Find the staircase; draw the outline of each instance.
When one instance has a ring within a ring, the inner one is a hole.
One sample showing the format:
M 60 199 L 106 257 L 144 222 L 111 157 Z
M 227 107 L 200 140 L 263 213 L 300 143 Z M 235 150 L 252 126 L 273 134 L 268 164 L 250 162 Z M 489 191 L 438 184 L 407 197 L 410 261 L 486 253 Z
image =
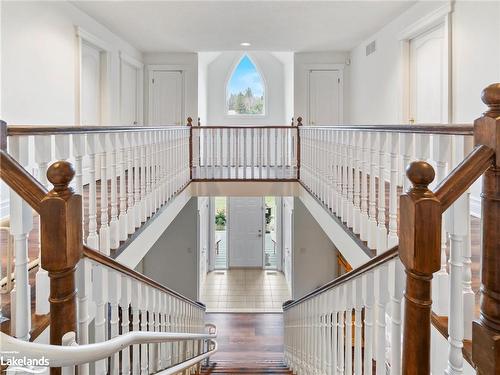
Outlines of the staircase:
M 283 362 L 277 361 L 273 362 L 242 363 L 226 362 L 214 362 L 207 366 L 203 366 L 202 369 L 201 374 L 251 374 L 255 375 L 268 374 L 294 374 Z

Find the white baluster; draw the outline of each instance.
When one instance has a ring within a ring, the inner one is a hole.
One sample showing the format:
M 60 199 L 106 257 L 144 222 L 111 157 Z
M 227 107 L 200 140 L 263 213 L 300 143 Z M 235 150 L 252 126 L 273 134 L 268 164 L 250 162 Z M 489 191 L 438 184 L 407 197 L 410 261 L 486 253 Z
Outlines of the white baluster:
M 347 137 L 346 141 L 347 153 L 346 168 L 347 166 L 347 207 L 346 205 L 347 213 L 347 226 L 353 229 L 354 223 L 354 219 L 353 212 L 354 214 L 353 199 L 354 180 L 353 173 L 353 146 L 352 146 L 354 134 L 350 131 L 346 132 Z
M 370 165 L 369 188 L 369 211 L 368 240 L 368 247 L 371 249 L 375 249 L 377 246 L 377 231 L 376 208 L 376 185 L 377 163 L 378 163 L 376 150 L 377 144 L 377 133 L 369 133 L 370 145 Z
M 342 197 L 342 221 L 346 223 L 349 227 L 350 221 L 350 215 L 348 195 L 348 181 L 349 177 L 348 166 L 349 161 L 348 152 L 348 142 L 349 136 L 347 131 L 341 132 L 342 136 L 342 142 L 341 146 L 342 152 Z
M 157 316 L 156 311 L 156 295 L 153 288 L 148 288 L 147 293 L 148 291 L 148 302 L 149 300 L 148 309 L 148 331 L 155 332 Z M 157 344 L 151 342 L 148 349 L 149 357 L 148 361 L 149 365 L 149 372 L 156 372 L 157 370 Z
M 352 136 L 352 140 L 353 156 L 354 161 L 353 165 L 354 175 L 353 184 L 354 182 L 353 199 L 353 232 L 357 234 L 360 233 L 361 222 L 360 195 L 360 171 L 361 167 L 360 158 L 360 146 L 361 132 L 353 132 Z
M 374 271 L 368 271 L 364 276 L 364 289 L 365 287 L 364 298 L 365 311 L 364 322 L 364 374 L 368 375 L 372 375 L 372 359 L 374 358 L 373 353 L 374 331 L 373 327 L 374 317 L 374 312 L 373 308 L 374 302 L 374 294 L 375 290 L 374 285 Z
M 388 300 L 388 266 L 386 262 L 377 268 L 378 288 L 378 292 L 375 296 L 376 312 L 376 343 L 375 348 L 376 370 L 376 375 L 381 375 L 386 373 L 385 357 L 386 337 L 386 320 L 385 311 Z
M 363 131 L 360 136 L 361 142 L 361 201 L 360 224 L 360 236 L 361 240 L 366 241 L 368 240 L 369 221 L 368 210 L 368 173 L 370 168 L 369 163 L 370 158 L 369 157 L 369 133 Z
M 401 368 L 402 324 L 401 325 L 402 320 L 401 315 L 402 315 L 401 306 L 405 284 L 405 276 L 403 266 L 399 259 L 395 259 L 390 265 L 392 272 L 394 275 L 393 284 L 391 290 L 391 375 L 393 374 L 397 375 L 401 373 Z
M 144 284 L 141 287 L 141 302 L 140 306 L 141 312 L 141 318 L 140 331 L 148 331 L 148 317 L 149 301 L 148 286 Z M 148 344 L 144 343 L 140 345 L 141 356 L 140 354 L 141 371 L 141 375 L 147 375 L 149 370 L 148 365 Z
M 465 194 L 457 200 L 449 211 L 447 223 L 449 222 L 450 242 L 450 257 L 449 262 L 450 276 L 450 294 L 448 327 L 449 335 L 448 339 L 449 343 L 449 352 L 448 365 L 446 370 L 446 374 L 450 375 L 463 374 L 463 360 L 462 351 L 464 335 L 464 303 L 463 288 L 462 284 L 463 280 L 463 256 L 465 248 L 467 221 L 463 216 L 469 214 L 467 210 L 468 207 Z
M 99 250 L 106 255 L 110 255 L 110 237 L 108 221 L 108 207 L 109 203 L 108 196 L 108 188 L 107 153 L 107 141 L 106 143 L 107 136 L 106 134 L 98 135 L 98 151 L 100 163 L 100 206 L 101 216 L 100 214 L 101 221 L 99 231 Z
M 333 375 L 336 373 L 338 357 L 338 353 L 337 346 L 338 342 L 337 338 L 338 334 L 338 312 L 337 308 L 338 304 L 337 290 L 335 289 L 330 291 L 329 302 L 330 300 L 331 316 L 332 314 L 331 321 L 331 346 L 329 347 L 329 351 L 331 355 L 330 369 L 329 370 L 328 375 Z
M 385 157 L 387 146 L 387 137 L 386 133 L 382 132 L 379 135 L 379 157 L 378 180 L 379 184 L 378 195 L 378 215 L 377 238 L 377 254 L 380 254 L 387 250 L 387 237 L 386 218 L 385 185 L 386 176 L 385 175 L 385 164 L 386 162 Z
M 40 182 L 46 187 L 50 189 L 46 174 L 48 165 L 52 158 L 52 152 L 51 136 L 34 136 L 35 156 L 35 161 L 38 165 L 39 177 Z M 50 309 L 49 298 L 50 283 L 49 281 L 48 272 L 39 266 L 35 279 L 36 299 L 35 310 L 37 315 L 43 315 L 48 314 Z M 41 255 L 41 248 L 38 257 L 40 263 Z
M 363 286 L 363 281 L 362 277 L 358 277 L 353 283 L 352 281 L 353 287 L 354 295 L 355 322 L 354 363 L 354 374 L 362 374 L 362 329 L 363 325 L 362 318 L 362 308 L 363 298 L 362 294 Z
M 119 306 L 121 310 L 121 334 L 123 335 L 129 333 L 129 307 L 131 303 L 132 284 L 130 278 L 122 274 L 120 279 L 121 285 L 121 291 L 119 303 Z M 121 352 L 121 374 L 125 375 L 130 373 L 130 347 L 126 345 Z
M 19 339 L 28 341 L 30 337 L 31 323 L 31 291 L 28 278 L 28 235 L 33 226 L 33 216 L 32 209 L 14 191 L 10 190 L 10 230 L 14 240 L 15 268 L 15 283 L 10 295 L 12 308 L 11 313 L 11 333 Z M 9 152 L 23 167 L 28 164 L 29 149 L 27 137 L 11 137 L 9 145 Z
M 96 209 L 97 205 L 96 184 L 96 174 L 95 172 L 96 160 L 95 156 L 97 151 L 97 137 L 100 135 L 95 135 L 87 134 L 87 145 L 89 172 L 88 170 L 89 175 L 88 206 L 88 231 L 87 244 L 90 248 L 99 249 L 99 237 L 97 231 L 97 214 Z
M 83 240 L 86 244 L 86 232 L 85 223 L 88 218 L 88 205 L 84 204 L 84 196 L 83 173 L 83 158 L 86 154 L 86 135 L 82 134 L 73 134 L 72 137 L 73 151 L 75 174 L 74 183 L 75 189 L 75 193 L 82 195 L 82 216 Z
M 352 374 L 353 367 L 352 364 L 352 322 L 352 312 L 354 304 L 354 285 L 352 282 L 348 282 L 343 284 L 344 292 L 346 303 L 346 318 L 345 341 L 345 374 Z
M 432 309 L 438 316 L 447 316 L 449 312 L 449 277 L 447 269 L 447 248 L 446 215 L 443 215 L 442 222 L 441 245 L 441 267 L 439 271 L 435 273 L 432 282 L 432 296 L 433 304 Z M 447 165 L 450 161 L 451 151 L 451 137 L 447 135 L 440 135 L 436 144 L 435 154 L 437 154 L 436 167 L 436 180 L 439 182 L 443 180 L 447 175 Z
M 131 220 L 134 224 L 134 227 L 129 226 L 129 232 L 130 234 L 134 232 L 136 228 L 140 227 L 141 223 L 142 215 L 141 184 L 140 186 L 141 163 L 141 148 L 142 150 L 141 141 L 141 136 L 139 132 L 134 132 L 132 135 L 132 143 L 134 160 L 133 175 L 134 208 L 133 209 L 134 218 Z M 130 202 L 130 196 L 129 199 Z
M 399 142 L 399 133 L 392 133 L 389 135 L 390 139 L 389 143 L 390 145 L 390 180 L 389 203 L 389 230 L 387 240 L 387 247 L 391 248 L 399 243 L 398 235 L 398 190 L 397 192 L 398 184 L 398 179 L 399 175 L 398 166 Z
M 345 323 L 344 325 L 345 320 L 346 300 L 345 292 L 344 288 L 340 286 L 337 290 L 338 292 L 338 326 L 337 335 L 338 343 L 337 347 L 338 351 L 337 358 L 337 374 L 344 374 L 344 360 L 345 356 L 344 349 L 345 336 L 344 331 Z
M 85 345 L 89 343 L 89 326 L 90 322 L 89 305 L 89 297 L 91 290 L 91 268 L 92 266 L 88 260 L 83 258 L 78 262 L 77 273 L 77 286 L 78 308 L 78 345 Z M 89 364 L 82 364 L 78 366 L 78 373 L 81 375 L 89 375 Z
M 132 198 L 131 206 L 133 203 L 133 196 L 127 196 L 127 162 L 130 163 L 129 167 L 131 167 L 131 155 L 127 155 L 127 150 L 129 149 L 127 133 L 116 133 L 116 143 L 118 151 L 119 165 L 118 169 L 119 179 L 119 216 L 118 220 L 119 232 L 118 241 L 125 241 L 128 237 L 128 231 L 127 198 Z M 129 168 L 128 173 L 131 174 L 131 168 Z
M 110 339 L 119 336 L 119 313 L 118 304 L 121 298 L 121 279 L 120 275 L 116 272 L 109 270 L 108 273 L 109 284 L 109 288 L 108 292 L 109 296 L 110 318 L 109 317 L 110 335 Z M 119 370 L 119 352 L 115 352 L 111 357 L 110 368 L 112 374 L 118 374 Z
M 403 191 L 405 192 L 412 186 L 409 180 L 406 175 L 406 170 L 411 160 L 414 149 L 414 134 L 406 133 L 406 134 L 400 134 L 401 144 L 402 159 L 403 167 L 402 171 Z
M 147 145 L 146 137 L 147 137 L 146 133 L 139 133 L 140 155 L 140 205 L 141 209 L 140 223 L 147 221 L 147 211 L 148 205 L 147 207 L 146 184 L 147 175 L 146 168 L 147 170 L 146 157 L 147 149 L 146 145 Z
M 132 322 L 132 331 L 139 331 L 140 327 L 140 310 L 142 302 L 141 289 L 141 284 L 136 281 L 131 281 L 131 300 Z M 132 374 L 136 375 L 140 374 L 141 369 L 140 366 L 140 348 L 138 344 L 132 346 Z
M 110 244 L 110 248 L 115 249 L 119 247 L 120 238 L 118 217 L 117 192 L 117 185 L 116 152 L 117 145 L 116 138 L 115 134 L 109 132 L 106 136 L 110 151 L 110 164 L 109 173 L 106 173 L 106 175 L 110 180 L 111 195 L 110 193 L 110 205 L 111 209 L 110 213 L 109 232 Z M 120 145 L 118 142 L 118 148 Z M 102 179 L 101 182 L 102 185 Z
M 95 342 L 102 342 L 106 341 L 106 333 L 107 307 L 106 303 L 107 295 L 107 271 L 103 266 L 98 263 L 93 263 L 93 297 L 96 308 L 95 312 L 94 327 L 94 336 Z M 107 373 L 107 359 L 103 359 L 95 362 L 95 373 L 99 375 Z

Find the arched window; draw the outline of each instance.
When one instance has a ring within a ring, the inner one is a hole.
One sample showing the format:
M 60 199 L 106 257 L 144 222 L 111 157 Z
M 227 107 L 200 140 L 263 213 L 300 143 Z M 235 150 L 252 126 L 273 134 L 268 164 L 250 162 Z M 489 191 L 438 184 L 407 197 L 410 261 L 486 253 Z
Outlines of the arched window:
M 263 79 L 254 64 L 247 55 L 244 55 L 235 69 L 229 80 L 226 90 L 227 94 L 227 115 L 265 115 L 265 87 Z

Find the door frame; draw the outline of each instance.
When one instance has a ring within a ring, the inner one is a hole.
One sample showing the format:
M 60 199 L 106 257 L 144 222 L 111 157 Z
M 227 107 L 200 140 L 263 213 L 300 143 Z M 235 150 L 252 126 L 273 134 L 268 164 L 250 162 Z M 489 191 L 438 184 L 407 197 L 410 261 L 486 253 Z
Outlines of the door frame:
M 306 64 L 303 66 L 305 78 L 306 94 L 306 102 L 304 118 L 304 125 L 310 125 L 310 114 L 311 110 L 310 91 L 310 75 L 311 71 L 338 71 L 340 80 L 339 85 L 339 123 L 343 123 L 343 101 L 344 103 L 343 95 L 344 91 L 343 87 L 344 79 L 344 72 L 345 64 L 332 63 L 330 64 Z
M 443 75 L 443 123 L 449 123 L 453 121 L 452 114 L 451 66 L 452 60 L 451 55 L 452 51 L 451 36 L 452 31 L 451 24 L 452 3 L 449 1 L 444 4 L 407 27 L 399 34 L 401 63 L 401 76 L 400 95 L 398 95 L 399 105 L 399 115 L 400 123 L 405 124 L 410 124 L 411 92 L 410 66 L 411 62 L 410 57 L 410 44 L 411 40 L 443 24 L 444 36 L 444 62 L 443 66 L 444 70 Z
M 187 96 L 188 89 L 187 88 L 186 72 L 187 68 L 185 65 L 156 64 L 146 65 L 146 79 L 148 83 L 148 109 L 146 123 L 151 126 L 152 125 L 151 121 L 153 108 L 152 93 L 153 90 L 152 85 L 152 77 L 155 71 L 160 71 L 181 72 L 181 83 L 182 91 L 181 96 L 182 100 L 181 105 L 181 125 L 186 125 L 182 123 L 186 118 L 186 104 L 188 99 Z
M 112 48 L 108 43 L 79 26 L 75 26 L 77 60 L 75 90 L 75 124 L 81 125 L 82 121 L 82 114 L 81 110 L 82 106 L 82 97 L 81 93 L 82 81 L 82 47 L 83 43 L 89 44 L 99 51 L 100 55 L 100 89 L 101 93 L 100 120 L 100 125 L 109 125 L 111 107 L 109 98 L 111 73 L 111 56 Z
M 120 122 L 122 122 L 121 116 L 122 94 L 123 77 L 122 74 L 123 64 L 127 64 L 131 66 L 137 70 L 137 85 L 136 90 L 137 106 L 136 110 L 137 114 L 137 125 L 144 125 L 144 113 L 143 109 L 144 105 L 144 81 L 143 83 L 144 75 L 144 64 L 138 60 L 129 55 L 122 51 L 119 51 L 120 65 L 120 81 L 119 101 L 120 111 Z

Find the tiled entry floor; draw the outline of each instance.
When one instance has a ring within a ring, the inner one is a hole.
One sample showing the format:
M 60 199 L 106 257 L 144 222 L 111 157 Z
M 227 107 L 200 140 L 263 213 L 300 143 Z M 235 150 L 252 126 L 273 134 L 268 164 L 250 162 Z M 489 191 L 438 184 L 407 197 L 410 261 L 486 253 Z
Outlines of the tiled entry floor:
M 202 286 L 200 299 L 207 307 L 207 312 L 282 312 L 282 304 L 291 298 L 284 276 L 281 272 L 257 269 L 232 269 L 223 271 L 215 271 L 208 273 L 205 283 Z

